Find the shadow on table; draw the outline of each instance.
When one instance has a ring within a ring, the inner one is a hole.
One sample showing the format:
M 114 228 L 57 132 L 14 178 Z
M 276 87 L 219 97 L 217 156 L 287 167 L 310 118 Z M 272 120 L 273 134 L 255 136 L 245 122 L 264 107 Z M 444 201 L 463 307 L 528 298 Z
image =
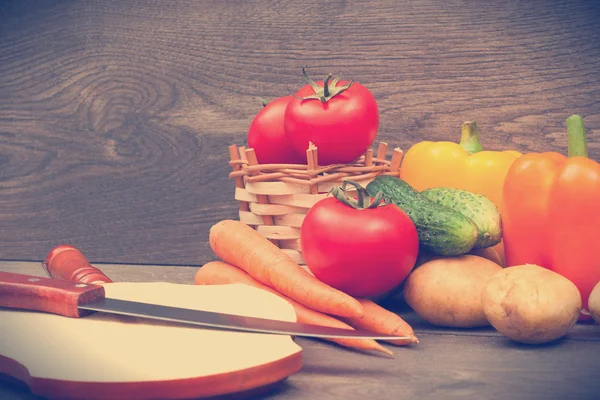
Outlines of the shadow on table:
M 16 379 L 6 375 L 0 374 L 0 399 L 5 400 L 42 400 L 43 398 L 36 396 L 32 394 L 27 386 L 22 382 Z
M 463 328 L 441 327 L 430 324 L 415 313 L 403 299 L 401 290 L 390 296 L 380 301 L 379 304 L 388 309 L 396 313 L 411 325 L 417 336 L 425 334 L 450 335 L 463 336 L 478 336 L 505 337 L 491 326 L 479 328 Z M 507 346 L 517 346 L 531 348 L 537 348 L 544 346 L 560 345 L 560 341 L 567 340 L 600 342 L 600 325 L 593 321 L 589 322 L 578 322 L 569 332 L 564 338 L 555 342 L 543 345 L 521 345 L 506 338 Z
M 284 380 L 268 385 L 250 390 L 232 394 L 203 398 L 206 400 L 240 400 L 264 398 L 284 393 L 289 390 L 292 390 L 292 386 L 288 382 L 288 378 Z M 0 399 L 5 400 L 46 400 L 45 398 L 34 395 L 24 383 L 9 376 L 0 374 Z

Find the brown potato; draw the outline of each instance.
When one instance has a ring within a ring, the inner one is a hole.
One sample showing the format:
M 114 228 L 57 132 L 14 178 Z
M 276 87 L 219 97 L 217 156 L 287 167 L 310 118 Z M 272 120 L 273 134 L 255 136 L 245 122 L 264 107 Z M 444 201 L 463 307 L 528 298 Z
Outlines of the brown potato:
M 434 325 L 438 326 L 467 328 L 489 326 L 481 301 L 481 293 L 487 282 L 493 275 L 503 269 L 499 265 L 485 258 L 473 255 L 464 255 L 453 257 L 436 258 L 426 262 L 413 271 L 405 281 L 404 296 L 406 303 L 422 318 Z
M 491 247 L 491 248 L 495 250 L 500 259 L 501 263 L 500 264 L 501 266 L 506 267 L 505 253 L 503 240 L 501 242 L 496 245 Z
M 489 248 L 481 248 L 473 249 L 468 253 L 470 254 L 482 257 L 494 262 L 499 265 L 503 267 L 504 265 L 502 260 L 497 251 L 492 247 L 487 247 Z
M 576 286 L 568 279 L 552 271 L 537 265 L 526 264 L 506 268 L 496 274 L 487 284 L 482 293 L 482 301 L 485 314 L 492 326 L 504 335 L 516 341 L 531 344 L 539 344 L 553 341 L 563 336 L 571 329 L 578 319 L 582 306 L 581 296 Z
M 594 287 L 589 297 L 588 302 L 588 308 L 591 315 L 595 322 L 600 323 L 600 281 Z

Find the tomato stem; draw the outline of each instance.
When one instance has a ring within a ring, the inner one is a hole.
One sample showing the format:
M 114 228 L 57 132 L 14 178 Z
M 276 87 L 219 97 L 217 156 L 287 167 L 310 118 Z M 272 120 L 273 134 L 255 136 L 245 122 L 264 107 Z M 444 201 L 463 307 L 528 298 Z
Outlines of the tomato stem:
M 344 180 L 341 187 L 337 186 L 333 187 L 330 192 L 337 200 L 348 206 L 358 210 L 371 209 L 379 207 L 381 205 L 385 205 L 388 203 L 384 196 L 383 192 L 378 192 L 372 200 L 367 190 L 358 183 L 350 180 Z M 358 197 L 356 200 L 348 194 L 346 187 L 348 183 L 355 186 Z
M 332 98 L 342 93 L 353 85 L 353 80 L 341 86 L 336 86 L 340 79 L 340 75 L 332 79 L 331 81 L 332 75 L 328 73 L 323 82 L 323 87 L 320 86 L 310 78 L 306 72 L 305 67 L 302 67 L 302 71 L 304 78 L 314 91 L 316 93 L 299 99 L 304 100 L 315 99 L 324 103 L 328 101 Z M 294 95 L 292 96 L 296 97 L 298 96 Z
M 567 118 L 566 122 L 568 138 L 568 157 L 588 157 L 587 142 L 583 119 L 580 115 L 573 115 Z
M 306 71 L 305 67 L 302 67 L 302 71 L 304 78 L 307 82 L 312 88 L 315 92 L 316 93 L 317 93 L 322 90 L 321 89 L 308 75 Z
M 329 80 L 333 77 L 331 76 L 333 75 L 329 74 L 325 77 L 324 82 L 323 93 L 324 95 L 321 100 L 322 102 L 326 102 L 326 98 L 330 95 L 329 86 Z
M 479 140 L 479 134 L 477 126 L 475 121 L 467 121 L 462 124 L 462 132 L 460 141 L 460 145 L 470 154 L 479 152 L 483 150 Z

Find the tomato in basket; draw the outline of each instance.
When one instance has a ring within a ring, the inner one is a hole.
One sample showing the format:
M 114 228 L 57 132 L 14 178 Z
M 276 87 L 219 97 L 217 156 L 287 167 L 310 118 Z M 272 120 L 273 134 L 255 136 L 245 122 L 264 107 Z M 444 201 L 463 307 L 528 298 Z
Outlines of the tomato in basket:
M 354 297 L 369 297 L 381 295 L 395 288 L 405 280 L 416 264 L 419 248 L 419 241 L 416 227 L 407 214 L 394 204 L 384 203 L 381 194 L 372 199 L 366 190 L 357 183 L 346 180 L 341 187 L 335 187 L 332 191 L 333 196 L 321 200 L 311 207 L 305 217 L 301 227 L 300 239 L 302 254 L 308 268 L 319 280 Z M 357 198 L 352 197 L 345 188 L 348 183 L 354 185 L 357 190 Z
M 264 104 L 263 108 L 256 115 L 251 122 L 248 133 L 248 146 L 254 149 L 259 164 L 304 164 L 306 157 L 300 157 L 295 151 L 289 139 L 284 130 L 284 124 L 283 120 L 285 110 L 292 96 L 283 96 Z
M 284 118 L 284 129 L 297 153 L 306 161 L 306 151 L 311 141 L 318 149 L 318 165 L 342 164 L 354 162 L 371 146 L 376 137 L 379 124 L 379 117 L 377 103 L 371 92 L 364 86 L 357 82 L 339 81 L 339 76 L 331 80 L 331 74 L 319 83 L 310 79 L 303 68 L 303 74 L 308 83 L 297 92 L 286 108 Z

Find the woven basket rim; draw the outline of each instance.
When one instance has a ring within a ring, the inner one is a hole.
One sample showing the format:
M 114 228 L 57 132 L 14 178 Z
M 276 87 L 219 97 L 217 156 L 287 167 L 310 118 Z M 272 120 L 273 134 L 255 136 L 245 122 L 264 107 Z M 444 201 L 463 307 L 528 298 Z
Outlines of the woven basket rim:
M 233 180 L 242 181 L 244 184 L 248 182 L 284 182 L 312 186 L 325 182 L 340 181 L 350 178 L 358 180 L 368 179 L 381 174 L 398 176 L 403 155 L 403 151 L 399 147 L 393 148 L 391 160 L 387 160 L 388 143 L 380 142 L 375 156 L 372 148 L 368 149 L 362 156 L 353 162 L 342 164 L 333 164 L 322 166 L 318 165 L 318 148 L 312 144 L 307 151 L 307 164 L 258 164 L 254 149 L 235 145 L 229 146 L 230 156 L 229 164 L 232 170 L 228 177 Z

